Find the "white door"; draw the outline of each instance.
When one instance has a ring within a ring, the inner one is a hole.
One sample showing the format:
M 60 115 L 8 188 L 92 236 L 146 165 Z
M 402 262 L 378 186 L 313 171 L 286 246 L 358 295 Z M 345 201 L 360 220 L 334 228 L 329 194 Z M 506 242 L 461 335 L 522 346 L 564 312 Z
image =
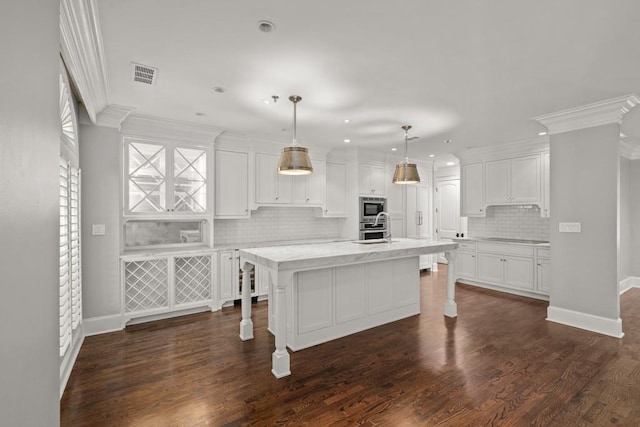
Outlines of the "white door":
M 435 203 L 436 239 L 449 239 L 454 237 L 461 232 L 460 205 L 460 179 L 452 179 L 450 180 L 441 180 L 436 183 L 436 192 L 434 193 Z M 443 254 L 438 254 L 438 262 L 443 263 L 447 263 Z

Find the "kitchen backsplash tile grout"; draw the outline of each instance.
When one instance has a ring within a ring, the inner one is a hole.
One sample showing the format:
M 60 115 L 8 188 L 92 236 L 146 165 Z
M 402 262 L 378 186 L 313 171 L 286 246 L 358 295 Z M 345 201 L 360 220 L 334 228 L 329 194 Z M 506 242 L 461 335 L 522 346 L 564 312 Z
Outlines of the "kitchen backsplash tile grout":
M 471 237 L 490 237 L 509 238 L 529 240 L 538 240 L 549 241 L 549 218 L 540 218 L 540 210 L 538 206 L 534 205 L 526 205 L 526 207 L 518 206 L 488 206 L 485 218 L 478 218 L 472 217 L 468 218 L 468 235 Z

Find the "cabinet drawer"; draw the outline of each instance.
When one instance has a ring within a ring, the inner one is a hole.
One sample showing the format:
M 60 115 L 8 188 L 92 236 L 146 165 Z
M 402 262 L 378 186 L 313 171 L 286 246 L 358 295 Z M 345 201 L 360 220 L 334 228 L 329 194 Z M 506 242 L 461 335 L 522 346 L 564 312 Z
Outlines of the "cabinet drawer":
M 496 253 L 508 255 L 524 256 L 528 256 L 533 257 L 533 252 L 534 248 L 532 247 L 516 245 L 502 244 L 480 242 L 478 245 L 478 251 L 481 252 Z
M 476 242 L 457 242 L 459 246 L 458 249 L 461 250 L 475 251 L 476 249 Z
M 546 248 L 538 248 L 536 254 L 537 252 L 537 257 L 544 258 L 550 258 L 550 249 Z

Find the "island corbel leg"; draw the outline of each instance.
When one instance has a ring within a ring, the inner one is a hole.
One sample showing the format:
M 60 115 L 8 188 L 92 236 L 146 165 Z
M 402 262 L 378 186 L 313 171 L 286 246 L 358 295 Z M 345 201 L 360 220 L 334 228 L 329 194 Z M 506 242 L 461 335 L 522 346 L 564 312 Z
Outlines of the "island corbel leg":
M 242 297 L 241 301 L 242 315 L 242 319 L 240 323 L 240 338 L 244 341 L 249 340 L 254 338 L 253 331 L 253 324 L 251 318 L 251 296 L 250 273 L 253 269 L 254 265 L 245 261 L 242 265 Z
M 444 255 L 448 262 L 447 269 L 447 288 L 445 305 L 444 310 L 444 315 L 448 317 L 457 317 L 457 305 L 455 301 L 455 292 L 456 270 L 455 262 L 457 253 L 456 249 L 450 251 L 446 251 Z
M 287 318 L 286 295 L 286 287 L 291 284 L 293 272 L 271 272 L 275 277 L 270 274 L 275 294 L 274 302 L 275 304 L 274 310 L 275 324 L 274 332 L 275 336 L 275 350 L 272 355 L 272 374 L 277 378 L 281 378 L 291 374 L 290 367 L 290 356 L 286 348 L 287 334 Z

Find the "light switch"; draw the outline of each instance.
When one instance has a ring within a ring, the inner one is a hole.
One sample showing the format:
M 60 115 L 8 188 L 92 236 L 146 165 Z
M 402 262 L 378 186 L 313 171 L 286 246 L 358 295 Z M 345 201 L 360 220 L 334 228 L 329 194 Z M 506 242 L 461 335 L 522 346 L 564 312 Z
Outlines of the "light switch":
M 105 235 L 106 233 L 105 228 L 105 224 L 93 224 L 92 227 L 92 235 Z
M 581 223 L 565 223 L 561 222 L 560 224 L 559 222 L 559 232 L 581 233 Z

